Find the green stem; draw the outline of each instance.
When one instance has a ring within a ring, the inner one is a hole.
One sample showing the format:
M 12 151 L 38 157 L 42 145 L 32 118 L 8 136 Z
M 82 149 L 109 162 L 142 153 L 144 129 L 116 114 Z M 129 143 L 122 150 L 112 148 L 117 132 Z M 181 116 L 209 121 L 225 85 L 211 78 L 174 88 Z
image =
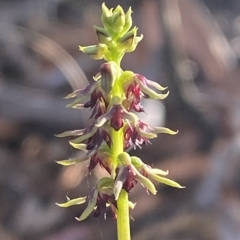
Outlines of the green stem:
M 128 206 L 128 193 L 124 190 L 122 190 L 117 201 L 117 208 L 118 206 L 117 215 L 117 232 L 118 240 L 131 240 L 130 229 L 129 204 Z M 112 143 L 113 162 L 114 172 L 113 174 L 115 174 L 115 168 L 116 170 L 118 164 L 117 159 L 118 155 L 124 151 L 124 147 L 123 145 L 124 143 L 123 128 L 122 128 L 117 131 L 116 132 L 113 128 L 111 133 Z M 120 66 L 121 60 L 124 54 L 121 54 L 114 57 L 113 58 L 113 62 L 114 60 L 117 64 L 120 70 L 121 70 Z M 121 97 L 121 91 L 119 91 L 118 87 L 114 88 L 113 87 L 112 96 L 117 96 Z M 115 176 L 112 177 L 115 178 Z
M 117 203 L 118 208 L 117 215 L 117 224 L 118 240 L 129 240 L 131 239 L 130 232 L 130 221 L 129 214 L 128 197 L 128 193 L 124 190 L 122 190 L 119 196 Z
M 113 128 L 112 131 L 111 135 L 112 139 L 112 145 L 113 161 L 114 169 L 116 169 L 118 163 L 117 162 L 117 158 L 119 154 L 123 152 L 123 130 L 122 128 L 117 131 L 116 132 Z
M 117 211 L 117 224 L 118 240 L 129 240 L 131 239 L 130 234 L 130 219 L 129 214 L 128 197 L 128 193 L 124 190 L 122 190 L 117 201 L 118 210 Z M 113 128 L 112 131 L 112 150 L 114 158 L 114 170 L 117 166 L 117 156 L 121 153 L 123 152 L 123 130 L 122 128 L 117 131 L 116 132 Z

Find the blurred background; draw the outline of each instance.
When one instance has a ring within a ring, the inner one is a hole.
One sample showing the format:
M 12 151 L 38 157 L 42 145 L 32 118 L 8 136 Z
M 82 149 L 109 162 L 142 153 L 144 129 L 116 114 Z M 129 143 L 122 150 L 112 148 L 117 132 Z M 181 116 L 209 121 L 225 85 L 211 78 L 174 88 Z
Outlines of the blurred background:
M 141 116 L 145 121 L 154 126 L 166 126 L 180 132 L 175 136 L 162 135 L 149 146 L 134 152 L 150 165 L 170 171 L 171 178 L 186 186 L 186 189 L 180 190 L 157 184 L 158 195 L 149 197 L 141 186 L 137 186 L 130 195 L 131 200 L 138 203 L 132 213 L 132 232 L 134 240 L 236 240 L 240 238 L 240 0 L 170 0 L 127 1 L 105 0 L 107 7 L 116 7 L 120 2 L 126 11 L 132 5 L 134 23 L 145 36 L 135 52 L 126 56 L 123 62 L 123 69 L 129 69 L 170 88 L 170 96 L 164 101 L 144 101 L 146 113 Z M 54 202 L 64 202 L 67 195 L 71 198 L 84 196 L 90 192 L 97 178 L 103 174 L 103 170 L 98 169 L 90 176 L 86 176 L 88 163 L 67 167 L 61 167 L 53 161 L 76 156 L 77 152 L 71 148 L 66 139 L 55 138 L 54 134 L 73 129 L 84 128 L 87 123 L 87 112 L 66 108 L 67 101 L 62 98 L 73 90 L 85 87 L 99 69 L 101 61 L 94 61 L 80 52 L 77 46 L 95 44 L 97 41 L 92 25 L 100 25 L 101 1 L 87 0 L 0 0 L 0 240 L 90 240 L 116 239 L 115 220 L 91 217 L 80 223 L 73 219 L 84 211 L 85 205 L 63 209 L 56 206 Z

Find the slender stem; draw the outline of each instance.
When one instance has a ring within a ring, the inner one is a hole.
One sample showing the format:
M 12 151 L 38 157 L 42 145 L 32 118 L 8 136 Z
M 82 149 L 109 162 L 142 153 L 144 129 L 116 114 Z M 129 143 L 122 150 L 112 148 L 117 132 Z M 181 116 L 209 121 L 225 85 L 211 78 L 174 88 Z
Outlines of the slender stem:
M 122 128 L 117 131 L 116 132 L 113 128 L 111 133 L 112 137 L 111 135 L 112 141 L 112 145 L 113 161 L 114 169 L 116 169 L 118 163 L 117 162 L 117 156 L 121 153 L 123 152 L 123 130 Z
M 128 194 L 125 190 L 121 190 L 117 203 L 118 210 L 117 211 L 117 230 L 118 240 L 131 240 L 130 229 L 129 204 L 128 206 Z M 115 170 L 118 164 L 117 160 L 117 156 L 124 151 L 124 147 L 123 145 L 124 143 L 123 128 L 122 128 L 117 131 L 116 132 L 113 128 L 111 133 L 112 143 L 113 163 L 113 167 Z M 119 87 L 115 87 L 112 92 L 112 96 L 117 96 L 121 97 L 121 93 L 118 88 Z M 124 54 L 120 55 L 122 56 L 117 56 L 117 57 L 113 59 L 117 64 L 121 70 L 120 66 L 121 60 Z M 113 174 L 115 174 L 115 171 L 113 171 Z M 115 178 L 115 176 L 112 177 Z
M 130 221 L 129 214 L 128 197 L 128 193 L 124 190 L 122 190 L 117 201 L 118 210 L 117 211 L 117 224 L 118 240 L 129 240 L 131 239 L 130 234 Z M 116 132 L 113 128 L 112 131 L 112 150 L 114 158 L 114 168 L 118 167 L 117 166 L 117 156 L 121 153 L 123 152 L 123 130 L 122 128 L 117 131 Z
M 128 193 L 124 190 L 122 190 L 119 196 L 117 203 L 118 208 L 117 215 L 117 224 L 118 240 L 129 240 L 131 239 L 130 232 L 130 221 L 129 214 L 128 197 Z

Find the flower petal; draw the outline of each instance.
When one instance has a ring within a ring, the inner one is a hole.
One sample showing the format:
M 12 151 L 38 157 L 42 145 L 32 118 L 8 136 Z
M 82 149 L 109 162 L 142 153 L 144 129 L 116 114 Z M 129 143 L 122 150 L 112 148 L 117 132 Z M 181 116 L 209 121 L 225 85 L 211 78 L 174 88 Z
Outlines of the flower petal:
M 75 108 L 76 106 L 77 105 L 82 104 L 82 103 L 87 101 L 89 98 L 89 96 L 83 96 L 79 98 L 78 98 L 72 102 L 66 105 L 66 108 L 71 108 L 69 107 Z
M 83 151 L 87 151 L 87 145 L 83 143 L 74 143 L 70 141 L 69 140 L 69 144 L 76 149 L 83 150 Z
M 64 203 L 58 204 L 60 203 L 56 203 L 57 206 L 62 207 L 67 207 L 75 205 L 79 205 L 85 203 L 87 198 L 88 197 L 79 197 L 81 198 L 76 198 L 68 201 Z
M 126 181 L 128 177 L 129 171 L 127 167 L 121 167 L 118 172 L 117 177 L 114 184 L 113 190 L 115 198 L 115 200 L 117 200 L 122 189 L 124 182 Z
M 180 188 L 184 188 L 186 187 L 182 186 L 176 182 L 167 178 L 158 176 L 159 175 L 154 174 L 150 174 L 151 177 L 155 180 L 159 182 L 173 187 Z
M 111 109 L 110 110 L 101 116 L 97 118 L 97 123 L 94 125 L 97 127 L 101 127 L 110 119 L 111 119 L 112 116 Z
M 80 143 L 85 140 L 93 136 L 97 131 L 98 130 L 96 126 L 94 126 L 91 130 L 79 137 L 73 140 L 69 141 L 70 143 L 71 144 Z
M 164 171 L 160 169 L 156 169 L 152 168 L 151 171 L 151 173 L 158 175 L 163 175 L 164 176 L 168 175 L 169 171 L 167 170 L 168 171 Z
M 86 155 L 81 158 L 75 158 L 64 160 L 56 161 L 56 163 L 57 163 L 64 166 L 68 166 L 82 162 L 90 159 L 90 156 Z
M 154 99 L 165 99 L 169 94 L 169 90 L 167 93 L 163 94 L 159 94 L 153 90 L 148 87 L 144 84 L 142 82 L 139 78 L 138 80 L 138 77 L 135 77 L 136 81 L 139 85 L 142 92 L 146 94 L 150 97 Z
M 157 89 L 158 90 L 162 91 L 167 89 L 167 87 L 164 87 L 159 84 L 156 82 L 146 79 L 146 83 L 151 86 Z
M 74 130 L 66 131 L 62 133 L 58 134 L 55 134 L 56 137 L 61 137 L 76 136 L 81 136 L 84 132 L 85 129 L 82 129 L 78 130 Z
M 94 83 L 90 84 L 86 87 L 87 88 L 77 90 L 71 93 L 64 98 L 67 99 L 73 98 L 80 95 L 84 95 L 91 94 L 96 88 L 96 84 Z
M 139 182 L 145 187 L 154 195 L 156 195 L 157 191 L 154 185 L 149 179 L 145 177 L 132 165 L 131 166 L 131 167 L 133 171 L 136 175 L 135 174 L 135 179 Z
M 76 217 L 75 219 L 79 221 L 83 221 L 84 220 L 91 214 L 95 207 L 97 202 L 98 192 L 98 191 L 96 188 L 95 190 L 92 198 L 89 199 L 88 205 L 86 209 L 84 211 L 79 218 Z
M 130 201 L 128 201 L 128 205 L 130 209 L 134 209 L 137 203 L 134 203 Z
M 178 133 L 178 131 L 174 131 L 168 128 L 162 127 L 154 127 L 155 132 L 158 133 L 162 133 L 167 134 L 174 135 Z
M 138 127 L 136 129 L 139 134 L 143 137 L 148 138 L 156 138 L 157 136 L 158 135 L 150 132 L 148 132 L 143 130 Z

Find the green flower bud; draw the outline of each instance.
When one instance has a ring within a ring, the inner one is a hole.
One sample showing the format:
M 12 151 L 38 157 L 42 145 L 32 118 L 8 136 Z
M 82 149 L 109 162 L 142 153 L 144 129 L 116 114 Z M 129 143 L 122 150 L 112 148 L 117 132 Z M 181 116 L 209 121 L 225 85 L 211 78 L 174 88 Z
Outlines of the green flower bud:
M 143 163 L 141 159 L 135 156 L 131 156 L 131 163 L 138 169 L 142 167 L 143 165 Z
M 132 46 L 128 49 L 126 49 L 126 52 L 133 52 L 136 48 L 138 44 L 143 38 L 143 34 L 142 34 L 139 36 L 134 37 L 134 40 Z
M 111 26 L 111 22 L 110 17 L 112 14 L 112 9 L 109 10 L 106 6 L 104 2 L 102 5 L 102 11 L 101 20 L 105 28 L 107 29 Z
M 118 40 L 119 44 L 122 48 L 129 49 L 131 48 L 134 42 L 134 38 L 136 37 L 137 31 L 137 27 L 134 27 L 133 29 L 125 34 L 120 38 Z
M 131 164 L 131 158 L 129 154 L 125 152 L 123 152 L 119 154 L 118 157 L 119 162 L 120 160 L 121 165 L 125 165 L 126 166 Z
M 124 71 L 120 76 L 118 80 L 119 85 L 121 86 L 126 82 L 131 81 L 134 77 L 135 75 L 136 74 L 131 71 Z
M 106 44 L 100 43 L 98 45 L 94 45 L 83 47 L 80 46 L 79 49 L 84 53 L 85 53 L 91 57 L 96 60 L 102 59 L 104 56 L 104 54 L 107 49 L 107 48 Z
M 103 28 L 95 26 L 94 25 L 94 30 L 95 28 L 96 32 L 98 39 L 99 42 L 102 43 L 106 44 L 110 42 L 111 40 L 111 38 L 108 32 L 108 31 Z
M 118 33 L 122 31 L 123 27 L 125 24 L 125 14 L 121 6 L 118 5 L 114 10 L 111 18 L 112 26 L 111 31 L 115 33 Z
M 125 15 L 125 24 L 121 33 L 123 35 L 128 32 L 132 25 L 132 16 L 131 18 L 132 11 L 131 7 L 130 7 Z
M 117 72 L 117 67 L 115 62 L 106 62 L 108 63 L 103 63 L 101 66 L 100 72 L 101 74 L 101 86 L 104 91 L 108 94 L 109 94 L 112 89 L 113 86 L 116 80 Z

